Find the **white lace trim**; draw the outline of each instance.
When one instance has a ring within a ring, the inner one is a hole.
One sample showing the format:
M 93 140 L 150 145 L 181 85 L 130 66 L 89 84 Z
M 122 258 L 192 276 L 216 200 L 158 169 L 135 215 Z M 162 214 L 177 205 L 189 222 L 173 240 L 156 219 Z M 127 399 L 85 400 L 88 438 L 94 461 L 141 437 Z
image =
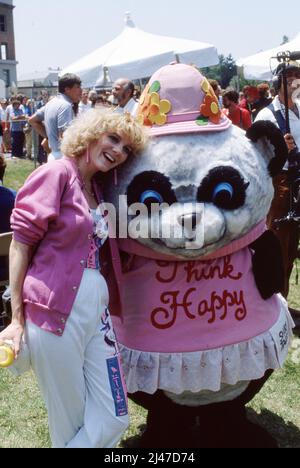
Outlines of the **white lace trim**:
M 288 310 L 286 301 L 281 297 L 281 311 L 277 323 L 269 330 L 263 334 L 248 341 L 218 349 L 189 353 L 176 353 L 172 354 L 143 352 L 129 349 L 120 344 L 123 362 L 123 368 L 125 375 L 128 392 L 133 393 L 140 391 L 153 394 L 159 389 L 179 395 L 186 391 L 196 393 L 203 390 L 220 391 L 222 384 L 234 385 L 242 381 L 248 381 L 261 378 L 268 369 L 276 369 L 282 366 L 287 355 L 292 335 L 293 322 Z

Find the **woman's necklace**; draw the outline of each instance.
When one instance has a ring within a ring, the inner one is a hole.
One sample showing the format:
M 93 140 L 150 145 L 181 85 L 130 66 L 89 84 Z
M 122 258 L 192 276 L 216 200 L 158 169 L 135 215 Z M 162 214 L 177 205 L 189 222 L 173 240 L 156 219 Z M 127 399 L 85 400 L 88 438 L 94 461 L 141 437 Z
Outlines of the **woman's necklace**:
M 83 183 L 83 191 L 84 189 L 86 193 L 91 197 L 95 199 L 96 198 L 94 193 L 88 189 L 85 183 Z
M 91 186 L 91 190 L 88 188 L 87 183 L 84 179 L 81 172 L 80 168 L 78 166 L 78 171 L 81 179 L 82 181 L 82 187 L 83 191 L 85 191 L 88 196 L 95 200 L 96 200 L 96 196 L 93 190 L 92 183 Z

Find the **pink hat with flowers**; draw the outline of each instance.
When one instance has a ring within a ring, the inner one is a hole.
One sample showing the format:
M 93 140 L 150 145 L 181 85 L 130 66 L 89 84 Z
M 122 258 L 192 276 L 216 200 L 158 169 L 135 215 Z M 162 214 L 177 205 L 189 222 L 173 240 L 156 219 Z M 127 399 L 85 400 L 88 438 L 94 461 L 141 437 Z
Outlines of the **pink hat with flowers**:
M 145 89 L 140 99 L 137 113 L 137 117 L 140 123 L 150 128 L 150 135 L 158 136 L 172 134 L 222 131 L 227 129 L 232 125 L 230 120 L 221 112 L 218 100 L 211 86 L 206 78 L 193 66 L 178 63 L 174 63 L 160 69 L 153 75 Z

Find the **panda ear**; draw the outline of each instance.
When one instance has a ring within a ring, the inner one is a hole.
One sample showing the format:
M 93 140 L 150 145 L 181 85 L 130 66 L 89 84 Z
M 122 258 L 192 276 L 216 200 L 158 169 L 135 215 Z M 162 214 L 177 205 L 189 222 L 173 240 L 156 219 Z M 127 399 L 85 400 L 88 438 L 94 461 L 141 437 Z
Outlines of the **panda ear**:
M 252 142 L 256 143 L 260 140 L 266 139 L 274 148 L 273 153 L 273 158 L 270 159 L 268 167 L 271 177 L 273 177 L 279 173 L 282 169 L 287 161 L 288 155 L 288 149 L 281 131 L 276 125 L 269 121 L 257 121 L 247 130 L 246 135 Z

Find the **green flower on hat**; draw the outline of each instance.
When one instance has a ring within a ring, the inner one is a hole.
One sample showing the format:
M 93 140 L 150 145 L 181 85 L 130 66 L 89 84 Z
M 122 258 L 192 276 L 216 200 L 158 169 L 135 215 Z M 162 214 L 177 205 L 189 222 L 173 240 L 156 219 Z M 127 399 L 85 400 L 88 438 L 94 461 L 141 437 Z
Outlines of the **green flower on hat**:
M 200 126 L 204 126 L 208 125 L 209 121 L 209 119 L 208 118 L 203 116 L 204 115 L 199 115 L 199 116 L 196 121 L 196 124 Z
M 160 83 L 159 81 L 155 81 L 155 83 L 154 81 L 150 88 L 150 94 L 154 93 L 158 93 L 160 91 L 161 87 Z

